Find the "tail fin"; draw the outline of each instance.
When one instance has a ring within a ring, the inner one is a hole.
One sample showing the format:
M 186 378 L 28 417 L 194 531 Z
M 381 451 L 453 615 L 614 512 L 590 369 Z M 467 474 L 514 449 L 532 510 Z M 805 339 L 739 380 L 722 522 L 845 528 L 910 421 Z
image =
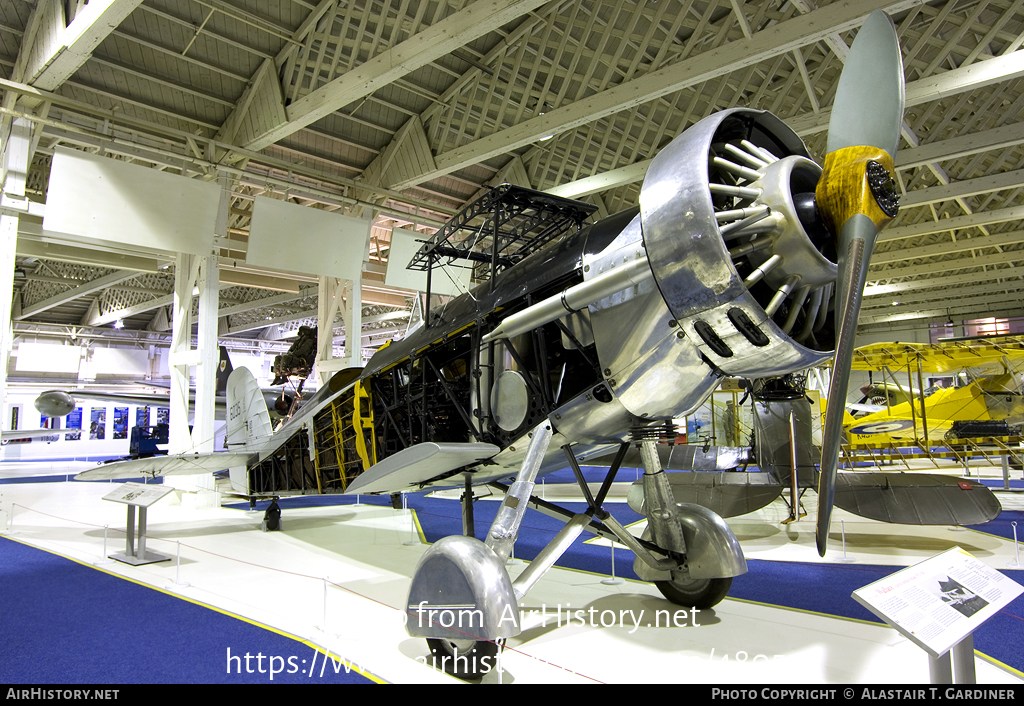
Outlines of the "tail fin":
M 248 447 L 254 450 L 270 439 L 273 433 L 269 414 L 263 394 L 250 371 L 244 367 L 232 371 L 228 377 L 226 387 L 226 403 L 228 411 L 227 430 L 227 443 L 229 448 Z
M 233 367 L 226 347 L 220 345 L 220 358 L 216 376 L 217 380 L 216 395 L 225 395 L 229 376 L 233 371 Z

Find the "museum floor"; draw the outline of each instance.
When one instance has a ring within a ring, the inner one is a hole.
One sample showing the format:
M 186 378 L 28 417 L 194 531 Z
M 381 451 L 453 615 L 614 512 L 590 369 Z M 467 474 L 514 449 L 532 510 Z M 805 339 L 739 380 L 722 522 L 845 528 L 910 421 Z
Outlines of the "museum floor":
M 815 493 L 804 496 L 807 518 L 783 527 L 787 511 L 781 500 L 754 514 L 729 520 L 752 566 L 765 567 L 759 580 L 735 584 L 731 596 L 712 610 L 680 614 L 652 585 L 633 580 L 609 585 L 610 555 L 607 543 L 585 534 L 569 552 L 579 549 L 577 568 L 554 568 L 521 603 L 524 631 L 503 650 L 501 674 L 493 670 L 482 681 L 513 683 L 572 683 L 656 681 L 688 683 L 922 683 L 928 680 L 927 655 L 888 626 L 857 619 L 849 590 L 957 545 L 1023 583 L 1024 576 L 1008 565 L 1015 560 L 1014 542 L 982 530 L 884 525 L 836 511 L 828 557 L 819 559 L 814 544 Z M 248 513 L 243 506 L 197 509 L 165 497 L 149 509 L 149 549 L 171 556 L 171 561 L 135 567 L 115 562 L 93 567 L 104 556 L 104 525 L 108 526 L 107 554 L 124 550 L 125 506 L 101 500 L 111 485 L 48 478 L 0 484 L 0 509 L 12 511 L 12 531 L 0 540 L 42 549 L 70 560 L 77 571 L 101 572 L 228 615 L 255 627 L 244 645 L 206 633 L 202 654 L 193 648 L 192 661 L 209 660 L 228 683 L 269 680 L 269 670 L 257 669 L 256 653 L 279 657 L 294 677 L 314 683 L 342 663 L 323 659 L 322 649 L 378 682 L 435 683 L 459 681 L 427 665 L 429 651 L 424 641 L 406 636 L 402 610 L 414 566 L 430 540 L 458 526 L 458 501 L 449 498 L 409 496 L 409 511 L 380 504 L 324 505 L 309 497 L 283 503 L 283 532 L 259 532 L 262 512 Z M 134 630 L 110 629 L 108 648 L 128 662 L 142 660 L 132 642 L 171 656 L 190 647 L 205 618 L 191 616 L 181 630 L 146 631 L 151 617 L 140 610 Z M 47 675 L 2 673 L 5 682 L 80 680 L 83 669 L 96 682 L 118 682 L 118 671 L 92 673 L 85 656 L 68 647 L 61 628 L 39 625 L 37 634 L 13 636 L 22 649 L 62 649 L 66 668 Z M 1024 680 L 1020 665 L 975 640 L 978 683 L 1018 683 Z M 529 511 L 520 546 L 543 546 L 558 525 Z M 1020 644 L 1020 599 L 1008 607 L 1007 633 L 990 635 L 988 645 Z M 104 601 L 92 599 L 97 615 L 81 615 L 81 622 L 102 633 L 104 615 L 133 608 Z M 1000 493 L 1004 520 L 1022 517 L 1024 494 Z M 477 501 L 479 537 L 496 507 L 494 498 Z M 538 494 L 578 500 L 570 488 L 546 482 Z M 628 574 L 633 554 L 619 547 L 617 573 Z M 180 682 L 203 681 L 181 660 Z M 253 655 L 251 671 L 229 658 L 247 651 Z M 625 523 L 632 516 L 623 504 L 609 509 Z M 527 564 L 514 560 L 507 568 L 513 579 Z M 609 499 L 622 501 L 627 483 L 618 484 Z M 289 640 L 260 647 L 261 634 Z M 180 546 L 180 571 L 173 559 Z

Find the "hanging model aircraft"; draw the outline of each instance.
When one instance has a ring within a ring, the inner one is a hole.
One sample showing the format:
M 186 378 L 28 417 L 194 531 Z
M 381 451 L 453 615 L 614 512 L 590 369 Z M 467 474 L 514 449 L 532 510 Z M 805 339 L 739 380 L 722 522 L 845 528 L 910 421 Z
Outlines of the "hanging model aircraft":
M 150 394 L 133 394 L 87 390 L 68 390 L 46 390 L 35 399 L 34 404 L 37 411 L 48 417 L 62 417 L 71 413 L 82 400 L 93 400 L 143 406 L 167 406 L 170 401 L 170 391 Z M 283 388 L 263 389 L 263 397 L 274 418 L 281 419 L 289 413 L 302 390 L 293 395 L 289 394 Z M 227 349 L 221 345 L 219 365 L 217 371 L 217 397 L 215 403 L 215 414 L 217 419 L 224 419 L 226 407 L 224 401 L 224 396 L 227 380 L 233 369 Z
M 697 503 L 680 502 L 664 466 L 659 437 L 672 420 L 697 409 L 725 375 L 754 379 L 783 376 L 835 359 L 819 482 L 818 550 L 824 555 L 836 485 L 838 450 L 857 318 L 870 254 L 878 231 L 896 214 L 898 202 L 892 177 L 903 107 L 903 67 L 894 27 L 886 14 L 874 13 L 867 20 L 849 53 L 832 111 L 824 168 L 811 160 L 803 143 L 781 120 L 765 112 L 738 107 L 709 116 L 683 132 L 654 158 L 641 189 L 640 206 L 584 227 L 593 206 L 512 186 L 497 187 L 466 207 L 425 243 L 408 266 L 427 271 L 427 290 L 438 265 L 467 261 L 483 283 L 468 293 L 425 311 L 425 325 L 378 351 L 365 368 L 339 372 L 271 438 L 240 402 L 228 411 L 241 450 L 213 458 L 192 454 L 114 464 L 78 476 L 100 478 L 201 472 L 244 465 L 239 481 L 251 495 L 296 492 L 392 493 L 462 486 L 465 535 L 444 538 L 427 549 L 416 568 L 408 599 L 408 633 L 427 638 L 433 650 L 481 666 L 500 640 L 519 633 L 518 603 L 584 529 L 621 542 L 635 552 L 637 573 L 678 604 L 706 608 L 720 601 L 747 566 L 737 538 L 718 514 Z M 644 537 L 635 539 L 602 505 L 619 468 L 637 445 L 645 472 L 635 494 L 649 524 Z M 566 519 L 566 525 L 513 583 L 504 569 L 527 505 Z M 567 464 L 574 469 L 590 509 L 575 514 L 531 495 L 537 477 Z M 484 541 L 472 535 L 473 485 L 490 484 L 506 494 Z M 595 497 L 578 466 L 611 458 L 609 473 Z M 239 376 L 237 393 L 244 396 L 250 384 Z M 443 611 L 452 621 L 431 619 Z
M 922 344 L 881 343 L 859 348 L 854 353 L 853 370 L 886 371 L 889 380 L 875 387 L 884 387 L 886 393 L 894 389 L 901 402 L 884 406 L 873 413 L 848 419 L 844 426 L 850 443 L 880 446 L 915 444 L 926 446 L 981 436 L 1008 436 L 1012 431 L 1011 427 L 1024 423 L 1024 401 L 1019 370 L 1024 363 L 1024 336 L 998 336 Z M 937 374 L 968 381 L 963 385 L 929 389 L 923 387 L 923 373 Z M 895 375 L 905 371 L 907 383 L 902 385 Z

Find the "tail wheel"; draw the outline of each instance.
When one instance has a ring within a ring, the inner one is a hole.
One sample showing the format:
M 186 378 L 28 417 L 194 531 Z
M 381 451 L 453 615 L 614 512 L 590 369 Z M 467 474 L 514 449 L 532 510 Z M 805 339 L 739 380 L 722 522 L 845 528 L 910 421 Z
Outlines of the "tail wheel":
M 426 641 L 431 653 L 432 664 L 450 675 L 463 679 L 478 679 L 497 665 L 497 644 L 489 641 L 453 640 L 434 638 L 427 638 Z
M 701 609 L 711 608 L 723 600 L 729 592 L 732 582 L 732 577 L 725 578 L 654 581 L 655 585 L 668 600 L 679 605 Z

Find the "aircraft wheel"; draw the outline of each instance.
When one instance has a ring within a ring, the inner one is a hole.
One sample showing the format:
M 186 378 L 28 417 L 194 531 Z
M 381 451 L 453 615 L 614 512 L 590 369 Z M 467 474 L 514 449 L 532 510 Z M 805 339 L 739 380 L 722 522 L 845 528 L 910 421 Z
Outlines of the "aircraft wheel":
M 655 585 L 668 600 L 679 605 L 701 609 L 711 608 L 725 598 L 731 586 L 732 577 L 726 578 L 655 581 Z
M 454 640 L 427 638 L 426 642 L 431 651 L 432 666 L 439 667 L 448 674 L 463 679 L 477 679 L 497 665 L 497 644 L 489 641 Z

